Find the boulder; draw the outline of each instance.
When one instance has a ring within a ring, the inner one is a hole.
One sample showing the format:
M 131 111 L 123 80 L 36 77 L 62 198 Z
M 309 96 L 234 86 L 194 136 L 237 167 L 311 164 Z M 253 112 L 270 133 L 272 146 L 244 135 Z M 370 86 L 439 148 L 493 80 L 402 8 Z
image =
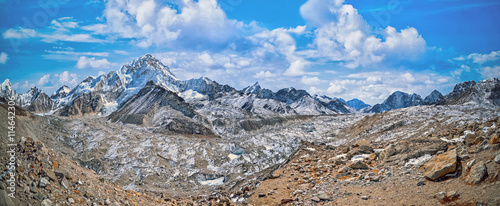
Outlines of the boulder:
M 457 167 L 457 150 L 455 149 L 446 152 L 442 154 L 435 156 L 424 165 L 424 174 L 423 172 L 424 177 L 430 180 L 434 181 L 440 178 L 449 173 L 455 172 Z
M 486 176 L 487 170 L 485 163 L 481 161 L 481 162 L 478 163 L 473 165 L 470 170 L 468 175 L 466 176 L 465 181 L 466 183 L 471 184 L 477 184 L 481 182 L 484 178 Z

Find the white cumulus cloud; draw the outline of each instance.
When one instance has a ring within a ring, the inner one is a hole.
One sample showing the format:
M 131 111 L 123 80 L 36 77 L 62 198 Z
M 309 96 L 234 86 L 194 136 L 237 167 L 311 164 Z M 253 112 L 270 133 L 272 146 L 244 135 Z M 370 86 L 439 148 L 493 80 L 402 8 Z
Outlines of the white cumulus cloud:
M 50 74 L 47 74 L 45 75 L 39 79 L 39 81 L 37 83 L 38 86 L 43 86 L 47 84 L 50 80 Z
M 59 77 L 59 83 L 63 85 L 65 85 L 72 86 L 77 84 L 78 79 L 77 74 L 68 72 L 69 71 L 64 71 L 63 73 L 55 75 Z
M 417 60 L 426 50 L 426 43 L 416 29 L 412 27 L 406 28 L 399 31 L 390 26 L 380 31 L 373 30 L 353 6 L 349 4 L 344 4 L 344 0 L 337 0 L 333 1 L 325 0 L 308 0 L 301 8 L 301 16 L 310 24 L 316 27 L 314 41 L 315 51 L 310 54 L 315 57 L 326 58 L 333 61 L 343 61 L 346 68 L 356 68 L 359 66 L 367 66 L 390 58 L 392 60 Z
M 89 68 L 98 69 L 106 69 L 110 67 L 111 65 L 111 63 L 106 59 L 102 59 L 96 60 L 96 58 L 94 57 L 89 58 L 85 56 L 81 56 L 78 61 L 76 67 L 79 69 Z

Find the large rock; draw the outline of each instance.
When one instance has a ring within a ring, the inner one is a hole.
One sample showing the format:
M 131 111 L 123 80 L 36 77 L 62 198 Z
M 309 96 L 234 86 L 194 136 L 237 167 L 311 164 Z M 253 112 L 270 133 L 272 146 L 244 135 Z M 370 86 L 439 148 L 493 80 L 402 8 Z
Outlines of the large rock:
M 365 154 L 369 154 L 374 153 L 374 149 L 372 147 L 365 145 L 359 145 L 361 146 L 352 149 L 347 153 L 346 157 L 347 159 L 351 159 L 353 156 L 358 155 Z
M 426 178 L 433 181 L 438 179 L 449 173 L 455 172 L 455 171 L 457 167 L 457 153 L 456 149 L 454 149 L 439 155 L 435 156 L 424 165 L 424 170 L 425 170 L 423 174 L 425 178 Z
M 477 184 L 481 182 L 484 178 L 487 172 L 487 169 L 485 164 L 483 163 L 485 162 L 479 162 L 471 167 L 471 169 L 469 173 L 465 179 L 465 182 L 469 184 Z
M 353 163 L 348 166 L 349 167 L 353 169 L 369 169 L 368 165 L 367 165 L 364 163 L 360 161 L 357 161 Z
M 5 190 L 0 190 L 0 205 L 5 206 L 15 206 L 15 205 L 10 198 Z

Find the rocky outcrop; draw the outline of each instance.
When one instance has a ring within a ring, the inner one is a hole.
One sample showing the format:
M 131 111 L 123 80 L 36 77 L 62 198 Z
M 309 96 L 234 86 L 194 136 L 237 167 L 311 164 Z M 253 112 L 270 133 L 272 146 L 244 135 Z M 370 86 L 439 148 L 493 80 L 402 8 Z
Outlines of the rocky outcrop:
M 52 99 L 47 95 L 45 93 L 41 92 L 40 94 L 36 96 L 36 97 L 26 109 L 29 111 L 36 113 L 43 113 L 50 112 L 54 107 L 54 103 Z
M 104 102 L 102 96 L 98 94 L 92 93 L 94 92 L 91 92 L 87 93 L 82 93 L 77 96 L 71 103 L 72 104 L 67 105 L 63 108 L 61 110 L 59 113 L 62 116 L 78 116 L 93 115 L 99 113 L 100 111 L 104 106 Z
M 197 121 L 194 117 L 197 115 L 193 108 L 180 97 L 176 94 L 161 87 L 150 81 L 143 89 L 124 103 L 120 108 L 120 109 L 110 114 L 109 119 L 114 122 L 119 121 L 126 123 L 148 126 L 154 126 L 163 128 L 177 133 L 188 134 L 194 134 L 211 135 L 215 134 L 211 130 L 204 126 L 202 122 Z
M 435 156 L 424 165 L 425 170 L 423 174 L 425 178 L 435 181 L 444 176 L 447 174 L 455 172 L 457 167 L 457 150 L 455 149 L 436 156 Z

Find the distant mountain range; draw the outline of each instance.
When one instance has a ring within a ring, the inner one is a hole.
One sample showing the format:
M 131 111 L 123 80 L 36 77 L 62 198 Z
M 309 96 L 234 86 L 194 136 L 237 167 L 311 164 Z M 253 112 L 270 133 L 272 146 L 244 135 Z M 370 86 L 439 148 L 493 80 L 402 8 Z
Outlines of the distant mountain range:
M 358 112 L 373 113 L 379 113 L 396 109 L 422 105 L 465 104 L 476 104 L 494 106 L 500 106 L 500 86 L 498 78 L 494 78 L 478 82 L 470 81 L 457 84 L 451 94 L 443 95 L 435 89 L 429 96 L 423 98 L 417 94 L 409 94 L 399 91 L 394 92 L 382 103 L 371 106 L 358 99 L 346 101 L 339 98 L 333 98 L 326 96 L 310 95 L 307 91 L 290 88 L 281 89 L 276 92 L 261 87 L 258 82 L 239 91 L 228 85 L 222 85 L 208 78 L 204 77 L 198 79 L 182 80 L 177 79 L 170 69 L 149 53 L 116 70 L 98 77 L 88 77 L 75 87 L 71 88 L 64 86 L 59 89 L 50 97 L 42 91 L 35 87 L 22 94 L 16 94 L 8 79 L 3 82 L 0 89 L 0 97 L 16 96 L 16 104 L 36 113 L 48 113 L 65 116 L 109 115 L 110 120 L 141 124 L 150 123 L 159 124 L 159 122 L 152 122 L 151 115 L 156 112 L 165 111 L 177 113 L 177 118 L 195 118 L 204 119 L 206 115 L 213 116 L 221 115 L 227 117 L 234 116 L 257 115 L 263 116 L 276 115 L 313 115 L 338 114 Z M 211 133 L 202 129 L 199 133 Z

